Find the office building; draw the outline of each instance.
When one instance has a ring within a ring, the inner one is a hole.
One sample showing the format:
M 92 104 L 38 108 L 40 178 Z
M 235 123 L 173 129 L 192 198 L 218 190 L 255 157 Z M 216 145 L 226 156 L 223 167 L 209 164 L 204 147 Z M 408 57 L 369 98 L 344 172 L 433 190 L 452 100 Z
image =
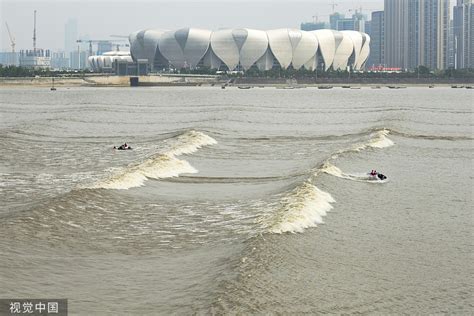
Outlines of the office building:
M 4 66 L 10 66 L 10 65 L 14 66 L 18 66 L 19 64 L 19 53 L 17 52 L 0 52 L 0 64 Z
M 329 18 L 330 22 L 330 29 L 337 30 L 338 21 L 341 19 L 345 19 L 345 15 L 344 15 L 340 13 L 334 12 L 336 13 L 331 14 Z
M 385 0 L 384 20 L 385 24 L 385 63 L 390 67 L 399 67 L 405 69 L 413 69 L 420 65 L 423 65 L 432 69 L 446 69 L 448 61 L 448 51 L 449 47 L 448 42 L 450 14 L 449 9 L 449 0 Z
M 474 68 L 474 9 L 473 0 L 465 0 L 464 9 L 464 64 L 465 68 Z
M 369 59 L 368 66 L 380 66 L 385 64 L 384 57 L 384 11 L 376 11 L 372 13 L 371 28 L 371 33 L 369 34 L 371 38 L 371 42 L 370 49 L 371 53 Z
M 87 51 L 79 50 L 75 50 L 77 51 L 74 51 L 69 54 L 70 64 L 70 68 L 75 69 L 86 69 L 89 67 L 88 60 L 89 55 Z
M 418 63 L 431 69 L 447 69 L 448 53 L 448 42 L 450 17 L 449 6 L 449 0 L 419 0 L 419 21 L 420 25 L 419 32 L 419 59 Z
M 304 23 L 301 23 L 300 29 L 304 31 L 312 31 L 321 29 L 325 29 L 327 28 L 327 24 L 324 22 L 308 22 Z
M 23 67 L 37 69 L 46 69 L 50 68 L 51 64 L 51 53 L 49 50 L 39 49 L 34 50 L 20 50 L 20 66 Z
M 391 67 L 408 68 L 408 3 L 409 0 L 385 0 L 384 7 L 384 20 L 385 26 L 384 39 L 385 43 L 384 45 L 385 51 L 384 55 L 387 66 Z
M 367 20 L 366 16 L 361 13 L 356 11 L 351 18 L 347 18 L 343 15 L 339 13 L 335 13 L 330 16 L 330 25 L 332 29 L 339 31 L 349 30 L 367 33 L 366 26 Z
M 64 50 L 67 54 L 77 50 L 77 45 L 76 41 L 78 40 L 78 27 L 77 20 L 73 19 L 69 19 L 65 25 Z
M 56 70 L 60 70 L 67 69 L 70 67 L 70 61 L 67 54 L 64 52 L 53 52 L 51 56 L 51 68 Z

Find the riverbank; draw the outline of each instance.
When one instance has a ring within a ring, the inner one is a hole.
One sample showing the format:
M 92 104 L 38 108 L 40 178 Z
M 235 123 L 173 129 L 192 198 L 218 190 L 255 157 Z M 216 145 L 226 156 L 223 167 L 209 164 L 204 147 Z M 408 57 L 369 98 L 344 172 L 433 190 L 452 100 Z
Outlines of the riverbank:
M 397 87 L 420 86 L 450 86 L 467 87 L 474 86 L 474 78 L 465 78 L 461 79 L 451 78 L 304 78 L 296 79 L 246 77 L 240 78 L 228 78 L 223 76 L 203 75 L 183 75 L 168 74 L 164 75 L 158 75 L 138 76 L 138 86 L 226 86 L 255 87 L 278 87 L 282 88 L 311 87 L 361 87 L 366 86 L 375 88 L 384 86 Z M 54 85 L 57 87 L 130 87 L 130 76 L 100 75 L 89 75 L 91 76 L 71 77 L 54 77 Z M 50 87 L 53 83 L 53 77 L 4 77 L 0 79 L 0 86 L 7 87 L 20 87 L 27 86 Z

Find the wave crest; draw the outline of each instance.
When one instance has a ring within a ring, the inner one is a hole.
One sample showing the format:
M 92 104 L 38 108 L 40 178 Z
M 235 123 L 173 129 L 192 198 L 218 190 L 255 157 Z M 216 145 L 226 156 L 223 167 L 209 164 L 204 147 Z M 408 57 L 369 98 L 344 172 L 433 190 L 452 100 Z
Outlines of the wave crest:
M 186 173 L 195 173 L 199 172 L 185 160 L 180 160 L 174 157 L 166 155 L 159 155 L 159 156 L 151 158 L 140 164 L 135 166 L 125 168 L 106 179 L 101 181 L 91 188 L 95 188 L 125 190 L 130 188 L 143 186 L 145 182 L 148 178 L 158 179 L 165 178 L 177 177 L 181 174 Z
M 383 148 L 390 147 L 394 145 L 393 141 L 387 137 L 390 133 L 390 131 L 386 129 L 381 130 L 370 133 L 369 140 L 363 143 L 358 143 L 349 148 L 338 151 L 332 155 L 330 159 L 336 159 L 342 154 L 349 152 L 358 152 L 365 149 L 370 148 Z
M 190 131 L 177 137 L 176 142 L 172 147 L 166 154 L 170 156 L 179 156 L 185 154 L 190 154 L 196 152 L 200 148 L 205 146 L 217 144 L 217 141 L 211 137 L 201 132 L 195 131 Z
M 352 149 L 353 150 L 358 151 L 363 150 L 369 147 L 374 148 L 385 148 L 390 147 L 394 145 L 394 142 L 387 137 L 389 135 L 390 131 L 386 129 L 384 129 L 370 134 L 370 137 L 368 141 L 364 143 L 355 145 Z
M 288 232 L 295 233 L 301 233 L 307 228 L 316 226 L 323 223 L 323 217 L 334 207 L 330 204 L 335 202 L 332 196 L 328 193 L 321 190 L 308 181 L 293 190 L 281 200 L 281 207 L 273 219 L 273 223 L 270 227 L 270 232 L 279 234 Z
M 179 160 L 176 156 L 193 153 L 203 146 L 212 145 L 218 142 L 202 132 L 190 131 L 177 137 L 174 143 L 168 151 L 163 154 L 155 154 L 141 162 L 127 167 L 114 170 L 108 178 L 97 183 L 89 188 L 95 189 L 99 188 L 106 189 L 112 189 L 125 190 L 130 188 L 143 186 L 146 180 L 150 178 L 155 179 L 159 179 L 177 177 L 182 174 L 188 173 L 190 174 L 199 172 L 185 160 Z

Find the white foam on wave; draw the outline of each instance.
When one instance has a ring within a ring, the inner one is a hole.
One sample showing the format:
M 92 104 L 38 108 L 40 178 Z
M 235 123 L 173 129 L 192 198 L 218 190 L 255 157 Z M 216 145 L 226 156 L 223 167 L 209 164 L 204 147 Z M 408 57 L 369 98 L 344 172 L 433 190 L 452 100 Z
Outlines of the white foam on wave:
M 190 154 L 196 152 L 200 148 L 204 146 L 212 145 L 217 144 L 217 141 L 211 137 L 201 132 L 195 131 L 191 131 L 177 137 L 176 142 L 172 147 L 166 154 L 172 156 L 179 156 L 185 154 Z
M 114 189 L 121 190 L 131 189 L 130 188 L 143 186 L 145 182 L 148 178 L 158 179 L 176 177 L 184 173 L 197 173 L 198 171 L 187 162 L 167 155 L 161 155 L 151 158 L 136 166 L 128 167 L 117 172 L 106 179 L 98 182 L 92 188 Z
M 112 171 L 112 175 L 105 179 L 88 188 L 98 188 L 123 190 L 143 186 L 146 180 L 150 178 L 155 179 L 159 179 L 177 177 L 183 174 L 197 173 L 198 171 L 185 160 L 176 158 L 176 156 L 193 153 L 203 146 L 211 145 L 217 143 L 214 139 L 201 132 L 191 131 L 177 137 L 176 142 L 169 151 L 163 154 L 156 154 L 137 164 L 131 165 L 127 167 Z
M 390 132 L 389 130 L 384 129 L 379 131 L 372 133 L 368 141 L 364 143 L 358 143 L 349 148 L 343 149 L 336 152 L 331 156 L 331 159 L 337 159 L 342 154 L 348 152 L 358 152 L 365 149 L 370 148 L 385 148 L 390 147 L 394 145 L 393 141 L 387 137 Z
M 371 134 L 369 140 L 365 143 L 354 146 L 356 147 L 353 149 L 358 151 L 368 148 L 366 147 L 379 148 L 386 148 L 394 145 L 394 142 L 387 137 L 390 132 L 390 131 L 384 129 Z
M 296 188 L 281 200 L 281 208 L 274 218 L 273 223 L 270 228 L 270 232 L 279 234 L 288 232 L 295 233 L 301 233 L 307 228 L 316 226 L 323 223 L 323 217 L 334 207 L 330 204 L 335 202 L 332 196 L 328 193 L 321 190 L 309 182 L 305 182 L 304 184 Z

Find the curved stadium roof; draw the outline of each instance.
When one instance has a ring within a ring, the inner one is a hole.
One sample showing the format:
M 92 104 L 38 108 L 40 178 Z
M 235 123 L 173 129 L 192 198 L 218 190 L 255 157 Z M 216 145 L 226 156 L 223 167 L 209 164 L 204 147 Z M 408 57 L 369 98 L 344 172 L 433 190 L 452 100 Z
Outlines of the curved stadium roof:
M 132 59 L 147 59 L 151 69 L 158 69 L 171 67 L 176 69 L 187 68 L 193 69 L 201 65 L 215 69 L 246 70 L 254 66 L 261 70 L 269 70 L 276 66 L 286 69 L 288 68 L 314 70 L 319 66 L 326 70 L 330 68 L 337 70 L 344 70 L 349 66 L 356 70 L 360 70 L 364 67 L 370 52 L 370 37 L 364 33 L 353 31 L 318 30 L 309 32 L 296 29 L 280 29 L 265 31 L 244 28 L 238 29 L 226 29 L 214 31 L 192 28 L 184 28 L 170 31 L 160 30 L 140 30 L 129 35 Z

